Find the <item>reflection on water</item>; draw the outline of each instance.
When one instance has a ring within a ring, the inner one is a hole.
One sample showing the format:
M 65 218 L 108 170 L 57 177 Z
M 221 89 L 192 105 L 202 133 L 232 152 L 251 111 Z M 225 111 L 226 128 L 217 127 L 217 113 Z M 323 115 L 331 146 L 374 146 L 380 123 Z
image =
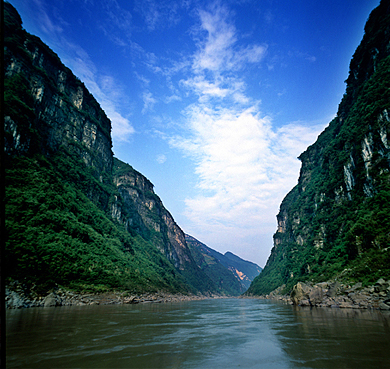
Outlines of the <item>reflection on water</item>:
M 390 367 L 390 319 L 389 314 L 375 311 L 357 310 L 297 308 L 262 300 L 234 299 L 222 299 L 163 304 L 38 308 L 7 311 L 7 368 L 208 368 L 379 368 Z
M 390 323 L 389 314 L 376 311 L 349 309 L 309 308 L 294 308 L 293 320 L 294 329 L 287 327 L 280 327 L 277 333 L 286 353 L 306 366 L 312 368 L 390 368 Z

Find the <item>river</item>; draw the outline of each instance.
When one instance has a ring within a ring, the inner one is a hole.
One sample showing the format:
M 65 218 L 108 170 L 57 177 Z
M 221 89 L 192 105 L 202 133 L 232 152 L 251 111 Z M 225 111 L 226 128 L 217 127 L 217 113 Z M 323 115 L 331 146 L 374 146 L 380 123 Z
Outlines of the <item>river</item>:
M 82 306 L 9 310 L 6 314 L 6 368 L 208 368 L 355 368 L 390 368 L 390 312 L 342 309 L 298 307 L 256 299 L 209 299 L 207 300 L 157 304 Z

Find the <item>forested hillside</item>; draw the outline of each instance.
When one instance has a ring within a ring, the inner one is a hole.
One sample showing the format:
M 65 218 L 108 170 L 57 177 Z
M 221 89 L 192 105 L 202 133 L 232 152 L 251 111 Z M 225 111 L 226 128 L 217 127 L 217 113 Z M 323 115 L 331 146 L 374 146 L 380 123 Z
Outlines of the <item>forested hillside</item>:
M 390 2 L 382 0 L 379 6 L 373 10 L 366 24 L 364 37 L 351 60 L 346 92 L 341 102 L 336 116 L 314 144 L 299 156 L 302 164 L 298 183 L 284 199 L 277 216 L 278 228 L 274 236 L 274 246 L 263 272 L 253 281 L 248 294 L 267 294 L 283 284 L 287 293 L 298 281 L 320 282 L 333 278 L 370 284 L 381 278 L 390 279 L 390 78 Z
M 226 252 L 224 255 L 212 249 L 188 234 L 184 237 L 199 268 L 203 270 L 210 278 L 216 286 L 219 293 L 236 296 L 241 294 L 247 290 L 252 280 L 261 272 L 261 268 L 257 264 L 244 260 L 230 252 Z
M 112 157 L 111 122 L 84 85 L 39 38 L 29 34 L 22 28 L 22 21 L 16 10 L 8 3 L 4 3 L 4 59 L 5 93 L 4 97 L 5 171 L 5 247 L 4 260 L 6 284 L 17 281 L 27 289 L 42 295 L 58 285 L 78 291 L 101 292 L 111 290 L 127 290 L 132 292 L 159 291 L 190 293 L 216 293 L 216 288 L 204 272 L 198 268 L 186 244 L 184 234 L 155 193 L 151 182 L 130 166 Z

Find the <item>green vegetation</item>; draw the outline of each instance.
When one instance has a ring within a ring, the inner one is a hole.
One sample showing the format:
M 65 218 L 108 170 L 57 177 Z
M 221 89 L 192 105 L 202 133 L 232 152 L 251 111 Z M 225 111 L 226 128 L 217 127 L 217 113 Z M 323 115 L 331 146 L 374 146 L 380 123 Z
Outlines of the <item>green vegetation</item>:
M 209 291 L 215 293 L 231 296 L 238 296 L 245 290 L 241 284 L 229 270 L 219 262 L 216 258 L 205 251 L 205 246 L 199 242 L 192 238 L 187 238 L 187 244 L 189 247 L 197 265 L 210 279 Z
M 127 199 L 122 203 L 122 208 L 126 215 L 127 219 L 131 219 L 133 229 L 145 239 L 155 245 L 163 253 L 172 260 L 171 252 L 176 253 L 173 249 L 172 241 L 168 235 L 170 231 L 166 222 L 161 220 L 163 217 L 170 218 L 170 215 L 163 205 L 160 199 L 153 191 L 153 184 L 141 174 L 135 170 L 128 164 L 122 162 L 114 157 L 113 171 L 115 178 L 125 182 L 118 186 L 118 191 L 121 195 L 121 199 Z M 196 265 L 194 258 L 194 254 L 188 249 L 179 251 L 187 254 L 181 260 L 182 264 L 177 269 L 178 271 L 192 289 L 192 292 L 213 293 L 218 292 L 213 282 L 205 272 Z M 129 190 L 137 193 L 134 197 L 129 195 Z M 185 242 L 184 235 L 181 241 Z
M 280 209 L 279 217 L 284 219 L 286 226 L 285 230 L 274 235 L 275 244 L 265 268 L 248 289 L 248 294 L 267 294 L 285 283 L 287 292 L 299 281 L 320 282 L 335 278 L 353 282 L 373 283 L 380 278 L 390 279 L 390 154 L 388 142 L 390 123 L 386 114 L 390 111 L 390 61 L 389 50 L 385 48 L 389 41 L 389 15 L 386 11 L 375 9 L 366 26 L 366 34 L 351 63 L 351 70 L 346 93 L 339 107 L 338 114 L 314 144 L 301 155 L 302 167 L 299 183 L 284 199 Z
M 96 101 L 83 85 L 61 62 L 57 55 L 38 39 L 22 29 L 20 16 L 10 4 L 4 3 L 5 92 L 4 96 L 5 136 L 6 155 L 4 159 L 5 183 L 5 235 L 4 272 L 6 283 L 17 280 L 28 289 L 44 294 L 57 285 L 79 291 L 101 292 L 111 290 L 127 290 L 133 292 L 155 291 L 159 290 L 186 293 L 194 290 L 158 247 L 154 237 L 147 237 L 130 226 L 125 229 L 121 221 L 113 220 L 111 216 L 112 207 L 116 205 L 126 213 L 121 195 L 113 182 L 111 147 L 110 122 Z M 66 138 L 65 126 L 80 131 L 86 122 L 96 125 L 105 148 L 106 158 L 76 137 Z M 72 94 L 79 88 L 83 89 L 83 105 L 75 107 L 68 94 Z M 56 79 L 60 72 L 66 75 L 66 87 L 60 89 Z M 43 100 L 36 99 L 35 82 L 44 88 Z M 43 57 L 35 60 L 37 49 Z M 48 137 L 53 137 L 54 143 L 48 142 Z M 159 199 L 153 192 L 149 196 Z M 158 237 L 167 237 L 163 232 Z
M 171 264 L 154 246 L 137 235 L 131 235 L 118 224 L 114 224 L 103 211 L 86 197 L 84 192 L 63 179 L 55 166 L 42 156 L 31 158 L 23 157 L 7 161 L 6 184 L 6 240 L 5 265 L 7 278 L 19 280 L 29 286 L 36 286 L 37 291 L 45 292 L 57 284 L 77 290 L 85 290 L 98 291 L 112 289 L 139 291 L 165 290 L 173 292 L 177 291 L 186 292 L 188 288 L 184 281 Z

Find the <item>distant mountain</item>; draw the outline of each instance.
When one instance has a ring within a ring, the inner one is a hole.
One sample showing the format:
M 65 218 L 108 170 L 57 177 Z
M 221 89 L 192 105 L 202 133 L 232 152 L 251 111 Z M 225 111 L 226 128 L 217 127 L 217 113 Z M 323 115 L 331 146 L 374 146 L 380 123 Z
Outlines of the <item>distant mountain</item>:
M 248 294 L 266 294 L 283 285 L 286 293 L 298 282 L 321 282 L 336 278 L 351 283 L 361 282 L 367 284 L 376 282 L 379 278 L 390 279 L 390 1 L 382 0 L 377 8 L 372 11 L 365 26 L 365 34 L 351 61 L 346 90 L 336 116 L 318 138 L 299 158 L 302 164 L 298 183 L 284 198 L 277 216 L 278 228 L 274 236 L 274 245 L 264 270 L 251 284 Z
M 238 295 L 247 290 L 253 280 L 262 270 L 257 264 L 244 260 L 230 252 L 225 253 L 224 255 L 212 249 L 191 236 L 186 234 L 186 241 L 198 266 L 214 281 L 220 290 L 222 292 L 234 295 Z
M 220 259 L 221 263 L 227 267 L 239 279 L 246 289 L 248 289 L 250 285 L 254 278 L 258 276 L 263 269 L 256 264 L 252 262 L 244 260 L 229 251 L 224 254 L 224 258 Z

